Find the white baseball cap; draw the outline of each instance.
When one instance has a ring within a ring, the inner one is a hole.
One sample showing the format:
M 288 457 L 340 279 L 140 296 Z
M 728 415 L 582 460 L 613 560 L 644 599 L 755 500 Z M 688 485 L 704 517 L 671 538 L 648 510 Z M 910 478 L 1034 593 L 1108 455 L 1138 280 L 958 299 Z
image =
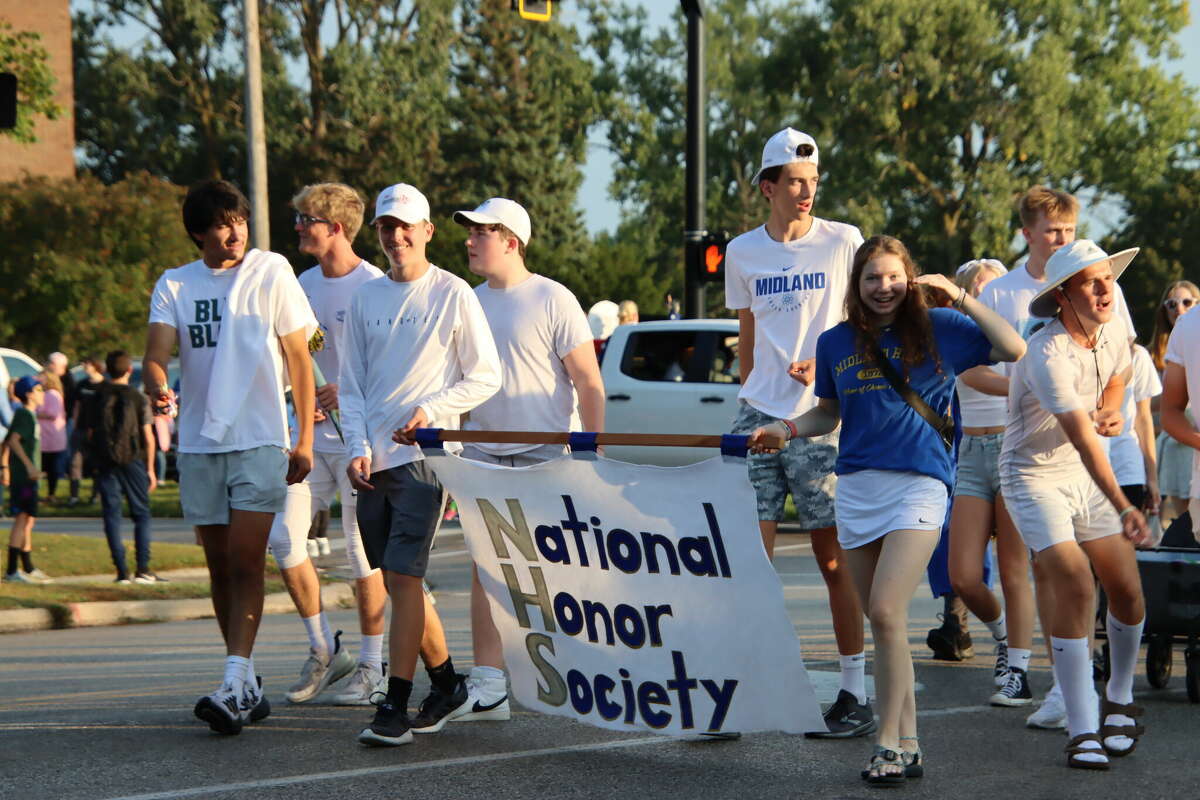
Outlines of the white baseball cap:
M 763 150 L 760 169 L 751 181 L 755 185 L 759 184 L 763 172 L 770 168 L 798 162 L 818 165 L 818 150 L 815 140 L 807 134 L 788 127 L 778 132 L 769 139 Z
M 390 216 L 409 224 L 430 220 L 430 208 L 427 198 L 418 190 L 409 184 L 399 183 L 388 187 L 381 191 L 377 199 L 373 224 L 382 217 Z
M 488 199 L 472 211 L 457 211 L 453 216 L 454 221 L 463 226 L 475 225 L 502 224 L 516 235 L 523 245 L 527 245 L 531 234 L 531 222 L 527 212 L 519 203 L 506 198 L 494 197 Z
M 1034 317 L 1052 317 L 1058 312 L 1058 306 L 1053 297 L 1053 292 L 1074 275 L 1094 265 L 1109 260 L 1114 279 L 1120 276 L 1139 251 L 1139 248 L 1128 248 L 1110 256 L 1091 240 L 1079 239 L 1061 247 L 1048 259 L 1045 269 L 1046 286 L 1029 303 L 1029 314 Z

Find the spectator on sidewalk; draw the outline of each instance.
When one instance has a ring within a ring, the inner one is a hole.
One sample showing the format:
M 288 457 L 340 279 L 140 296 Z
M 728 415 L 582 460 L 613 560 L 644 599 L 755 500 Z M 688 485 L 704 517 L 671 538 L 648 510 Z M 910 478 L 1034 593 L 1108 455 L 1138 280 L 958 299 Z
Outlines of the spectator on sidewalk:
M 95 483 L 101 502 L 104 528 L 112 559 L 117 572 L 116 584 L 130 584 L 124 548 L 120 533 L 122 495 L 127 500 L 134 525 L 136 569 L 132 582 L 150 584 L 165 581 L 150 570 L 151 515 L 148 496 L 157 486 L 154 459 L 155 450 L 149 402 L 143 394 L 129 385 L 134 363 L 127 352 L 119 350 L 107 354 L 105 366 L 109 381 L 93 394 L 82 412 L 89 460 L 95 466 Z
M 98 359 L 89 355 L 80 360 L 86 375 L 86 380 L 78 382 L 73 393 L 74 399 L 71 410 L 68 414 L 69 446 L 69 463 L 68 474 L 70 485 L 69 506 L 77 505 L 80 499 L 79 494 L 81 481 L 84 476 L 92 477 L 92 468 L 85 454 L 85 437 L 81 418 L 82 410 L 104 383 L 104 364 Z M 89 501 L 89 506 L 96 501 L 96 490 L 93 482 L 92 496 Z
M 38 484 L 41 477 L 40 431 L 34 414 L 44 399 L 44 388 L 37 376 L 25 376 L 15 382 L 12 389 L 21 406 L 15 410 L 10 428 L 3 444 L 3 460 L 7 467 L 2 473 L 3 483 L 10 487 L 10 512 L 15 516 L 9 543 L 7 568 L 3 581 L 30 583 L 48 581 L 50 577 L 34 566 L 31 555 L 31 533 L 37 516 L 38 498 Z
M 53 503 L 57 489 L 58 481 L 65 471 L 65 462 L 68 455 L 67 446 L 67 419 L 64 393 L 62 381 L 53 370 L 48 368 L 38 375 L 44 388 L 41 404 L 36 409 L 40 432 L 42 460 L 41 465 L 47 481 L 47 503 Z

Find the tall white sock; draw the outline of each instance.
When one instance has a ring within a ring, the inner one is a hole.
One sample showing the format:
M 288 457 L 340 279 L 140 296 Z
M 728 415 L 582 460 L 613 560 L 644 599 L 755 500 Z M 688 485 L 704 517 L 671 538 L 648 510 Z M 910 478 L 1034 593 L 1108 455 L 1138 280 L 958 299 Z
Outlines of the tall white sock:
M 1054 672 L 1056 681 L 1062 692 L 1067 712 L 1069 737 L 1074 737 L 1083 733 L 1097 733 L 1099 726 L 1098 709 L 1093 699 L 1091 655 L 1086 637 L 1075 639 L 1051 637 L 1054 654 Z
M 984 622 L 995 640 L 1002 641 L 1007 638 L 1006 621 L 1006 616 L 1003 610 L 1001 610 L 999 617 L 990 622 Z
M 223 687 L 228 686 L 235 692 L 240 694 L 246 679 L 247 672 L 247 668 L 249 664 L 249 659 L 238 656 L 227 656 L 225 662 L 225 671 L 223 681 Z
M 382 670 L 382 654 L 383 634 L 373 635 L 365 635 L 361 636 L 358 662 Z
M 325 615 L 323 611 L 315 615 L 302 619 L 308 635 L 310 647 L 323 663 L 328 663 L 333 653 L 333 638 Z
M 1109 611 L 1107 615 L 1106 626 L 1110 650 L 1111 671 L 1106 690 L 1107 698 L 1111 701 L 1124 704 L 1131 703 L 1133 699 L 1132 693 L 1133 675 L 1137 662 L 1145 619 L 1134 625 L 1128 625 L 1116 620 Z
M 860 704 L 866 704 L 867 698 L 865 683 L 865 651 L 849 656 L 843 655 L 839 657 L 841 673 L 841 684 L 840 688 L 854 695 Z
M 257 676 L 256 667 L 254 662 L 253 653 L 247 660 L 246 682 L 257 686 Z
M 1020 669 L 1027 672 L 1029 663 L 1031 656 L 1031 650 L 1026 649 L 1008 647 L 1008 660 L 1010 668 Z

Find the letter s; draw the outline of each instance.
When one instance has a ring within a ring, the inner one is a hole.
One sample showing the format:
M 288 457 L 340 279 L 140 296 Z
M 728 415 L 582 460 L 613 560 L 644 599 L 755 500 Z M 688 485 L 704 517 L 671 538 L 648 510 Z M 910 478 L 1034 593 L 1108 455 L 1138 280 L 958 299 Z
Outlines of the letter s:
M 544 633 L 531 633 L 526 636 L 526 648 L 533 663 L 547 684 L 544 690 L 539 681 L 537 689 L 537 696 L 539 700 L 553 706 L 562 706 L 567 700 L 567 687 L 562 677 L 542 655 L 539 648 L 544 647 L 553 655 L 555 651 L 552 638 Z

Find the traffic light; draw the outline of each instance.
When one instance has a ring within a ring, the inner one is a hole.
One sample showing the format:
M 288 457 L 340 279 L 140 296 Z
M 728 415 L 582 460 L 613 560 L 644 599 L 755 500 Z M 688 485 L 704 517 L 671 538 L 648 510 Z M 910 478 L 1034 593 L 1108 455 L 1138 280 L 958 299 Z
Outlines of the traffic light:
M 513 0 L 513 8 L 517 10 L 520 16 L 524 19 L 539 21 L 550 21 L 552 13 L 552 0 Z
M 717 282 L 723 282 L 724 278 L 726 247 L 730 239 L 729 234 L 724 232 L 712 232 L 707 234 L 698 242 L 693 254 L 693 273 L 700 283 Z

